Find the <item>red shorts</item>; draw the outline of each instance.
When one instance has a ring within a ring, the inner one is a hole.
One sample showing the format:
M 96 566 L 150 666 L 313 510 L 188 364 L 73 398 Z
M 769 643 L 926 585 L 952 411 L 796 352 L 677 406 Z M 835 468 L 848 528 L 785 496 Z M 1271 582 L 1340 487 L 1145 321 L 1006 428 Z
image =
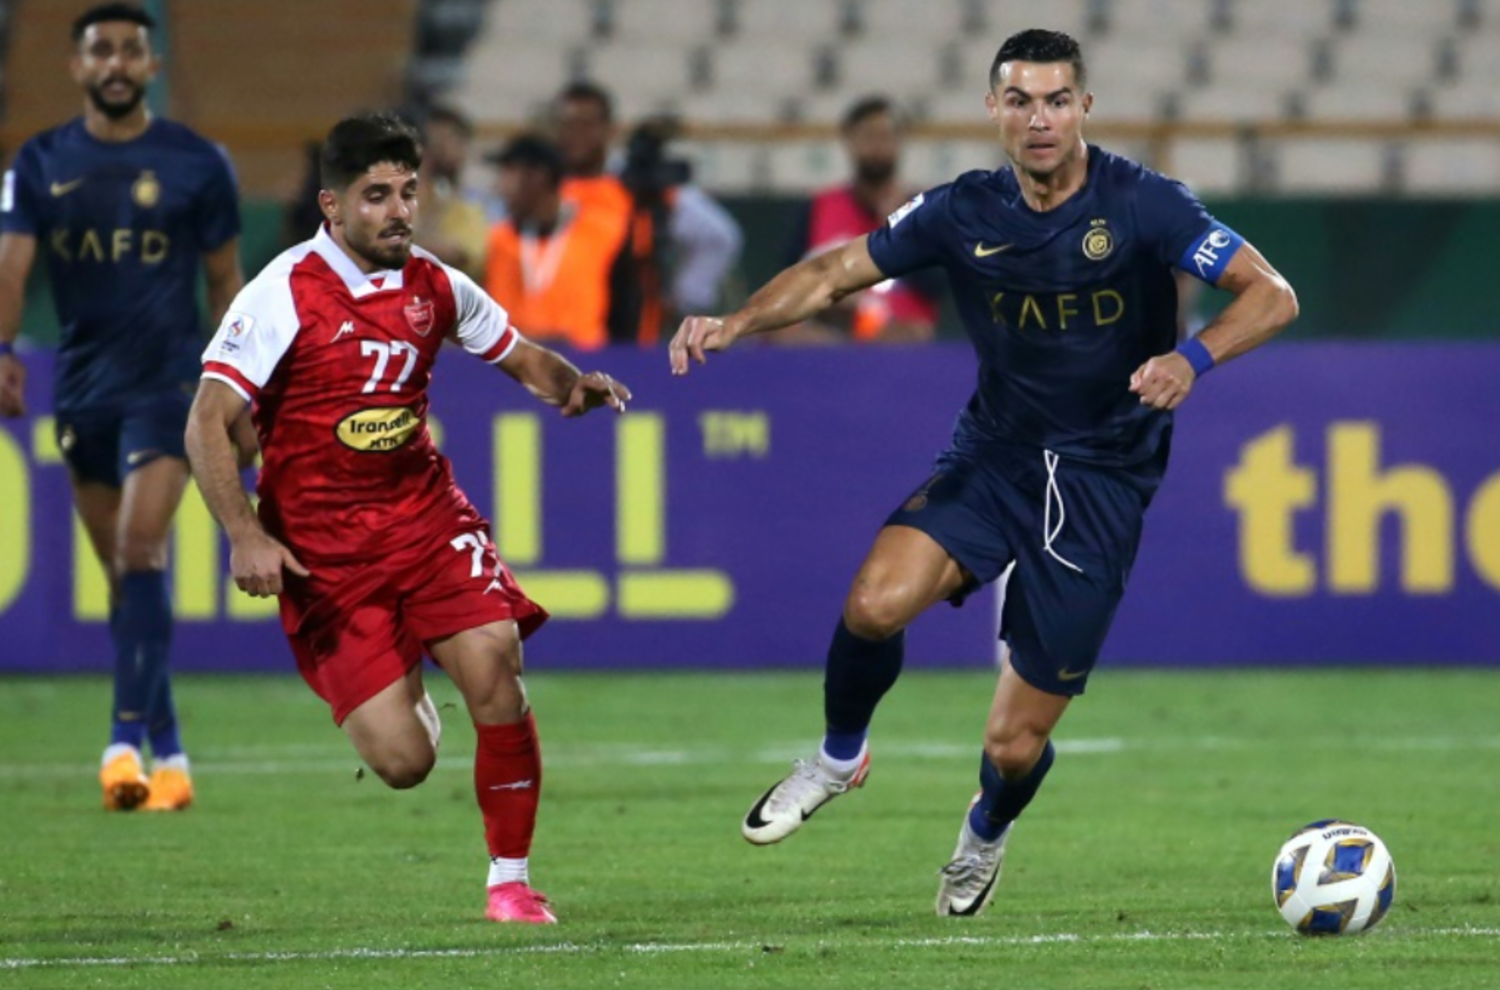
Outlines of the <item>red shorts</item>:
M 427 642 L 496 621 L 516 620 L 523 640 L 548 619 L 548 612 L 525 596 L 482 528 L 455 530 L 446 541 L 441 538 L 379 559 L 351 564 L 308 564 L 312 577 L 291 580 L 280 598 L 281 619 L 304 679 L 332 709 L 335 722 L 341 724 L 352 711 L 419 665 Z

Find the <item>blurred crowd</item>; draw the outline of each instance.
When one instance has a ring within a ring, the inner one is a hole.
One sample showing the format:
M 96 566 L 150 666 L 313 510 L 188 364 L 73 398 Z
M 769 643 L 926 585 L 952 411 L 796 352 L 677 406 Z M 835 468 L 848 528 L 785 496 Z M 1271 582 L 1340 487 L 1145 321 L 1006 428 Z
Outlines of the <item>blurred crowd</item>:
M 611 344 L 663 345 L 682 316 L 715 312 L 725 303 L 726 282 L 739 260 L 744 238 L 732 214 L 693 181 L 691 163 L 671 153 L 677 125 L 670 119 L 650 119 L 625 132 L 618 124 L 611 92 L 594 82 L 568 84 L 552 100 L 548 117 L 536 129 L 515 135 L 498 148 L 479 150 L 472 121 L 451 106 L 434 106 L 420 120 L 425 140 L 424 189 L 416 242 L 482 284 L 532 338 L 585 351 Z M 847 181 L 814 194 L 801 210 L 785 249 L 788 264 L 872 231 L 914 193 L 899 176 L 904 121 L 889 99 L 870 95 L 852 103 L 839 128 L 850 171 Z M 841 303 L 821 318 L 766 338 L 771 344 L 908 343 L 932 340 L 938 319 L 942 277 L 890 280 Z M 318 225 L 316 147 L 312 147 L 302 189 L 287 208 L 282 239 L 289 244 L 303 240 Z

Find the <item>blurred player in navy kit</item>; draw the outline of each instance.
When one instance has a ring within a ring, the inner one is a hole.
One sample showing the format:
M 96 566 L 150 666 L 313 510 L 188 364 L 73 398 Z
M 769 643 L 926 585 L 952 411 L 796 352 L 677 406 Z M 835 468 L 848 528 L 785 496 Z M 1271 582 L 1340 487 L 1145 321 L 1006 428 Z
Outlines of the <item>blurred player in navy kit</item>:
M 670 360 L 677 375 L 744 335 L 786 327 L 871 284 L 934 265 L 946 269 L 959 313 L 979 359 L 978 383 L 931 475 L 890 515 L 853 583 L 828 654 L 824 695 L 826 732 L 820 752 L 766 792 L 745 817 L 741 832 L 754 844 L 775 843 L 797 829 L 827 801 L 863 783 L 870 762 L 866 738 L 876 705 L 900 674 L 906 625 L 944 599 L 956 603 L 1012 566 L 999 630 L 1007 649 L 984 733 L 979 795 L 965 814 L 956 851 L 942 871 L 936 907 L 939 915 L 977 915 L 992 898 L 1012 824 L 1036 793 L 1054 760 L 1051 734 L 1073 697 L 1082 693 L 1123 593 L 1141 535 L 1143 515 L 1165 471 L 1174 411 L 1208 370 L 1265 342 L 1297 316 L 1296 295 L 1258 251 L 1209 215 L 1185 187 L 1084 141 L 1081 130 L 1092 102 L 1079 45 L 1065 34 L 1031 29 L 1007 39 L 992 63 L 986 105 L 1010 163 L 1005 169 L 969 172 L 906 203 L 877 231 L 783 271 L 733 315 L 685 319 L 672 343 Z M 1236 297 L 1200 335 L 1177 346 L 1176 268 Z
M 62 331 L 54 393 L 57 441 L 69 468 L 77 509 L 111 584 L 110 632 L 115 654 L 113 727 L 99 772 L 106 809 L 181 810 L 192 802 L 192 784 L 178 729 L 167 664 L 173 622 L 166 578 L 168 531 L 190 476 L 182 439 L 198 375 L 204 320 L 195 302 L 200 265 L 206 276 L 210 319 L 217 320 L 243 284 L 238 251 L 240 225 L 235 178 L 220 149 L 180 124 L 154 117 L 142 101 L 160 63 L 151 46 L 152 18 L 133 3 L 107 3 L 86 11 L 74 23 L 71 74 L 85 95 L 83 116 L 30 139 L 21 149 L 0 192 L 0 416 L 25 415 L 25 369 L 12 344 L 20 331 L 25 282 L 40 250 L 46 266 Z M 240 433 L 242 458 L 255 448 L 247 422 Z M 149 745 L 154 765 L 148 779 L 141 754 Z

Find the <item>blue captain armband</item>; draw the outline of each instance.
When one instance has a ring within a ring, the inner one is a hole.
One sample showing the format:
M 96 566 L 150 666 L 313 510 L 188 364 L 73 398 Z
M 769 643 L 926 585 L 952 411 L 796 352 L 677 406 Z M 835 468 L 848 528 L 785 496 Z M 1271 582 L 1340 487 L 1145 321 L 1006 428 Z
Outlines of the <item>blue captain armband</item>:
M 1192 242 L 1177 262 L 1177 267 L 1211 285 L 1216 285 L 1236 253 L 1245 242 L 1243 237 L 1228 227 L 1215 222 L 1210 228 Z
M 1176 352 L 1184 357 L 1193 369 L 1196 378 L 1200 378 L 1215 366 L 1215 360 L 1212 354 L 1202 342 L 1195 337 L 1185 341 L 1176 348 Z

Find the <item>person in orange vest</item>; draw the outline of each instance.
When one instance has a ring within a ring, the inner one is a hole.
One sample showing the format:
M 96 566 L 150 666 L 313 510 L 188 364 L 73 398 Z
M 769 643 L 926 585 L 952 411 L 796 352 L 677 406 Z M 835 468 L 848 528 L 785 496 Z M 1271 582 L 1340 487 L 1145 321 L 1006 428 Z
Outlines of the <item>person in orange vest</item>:
M 687 163 L 664 156 L 665 145 L 676 133 L 675 123 L 658 119 L 645 121 L 632 132 L 619 169 L 612 168 L 610 149 L 616 135 L 613 101 L 608 91 L 594 82 L 578 81 L 565 86 L 553 103 L 553 124 L 564 163 L 563 200 L 607 215 L 627 230 L 640 284 L 640 320 L 635 340 L 645 347 L 660 344 L 662 327 L 674 325 L 681 313 L 702 311 L 717 304 L 721 283 L 739 258 L 744 238 L 733 216 L 692 181 Z
M 637 338 L 640 311 L 639 282 L 626 225 L 618 212 L 562 197 L 564 163 L 556 145 L 537 134 L 519 135 L 489 159 L 499 166 L 498 188 L 508 213 L 490 232 L 485 278 L 485 290 L 509 311 L 513 322 L 532 339 L 589 350 Z

